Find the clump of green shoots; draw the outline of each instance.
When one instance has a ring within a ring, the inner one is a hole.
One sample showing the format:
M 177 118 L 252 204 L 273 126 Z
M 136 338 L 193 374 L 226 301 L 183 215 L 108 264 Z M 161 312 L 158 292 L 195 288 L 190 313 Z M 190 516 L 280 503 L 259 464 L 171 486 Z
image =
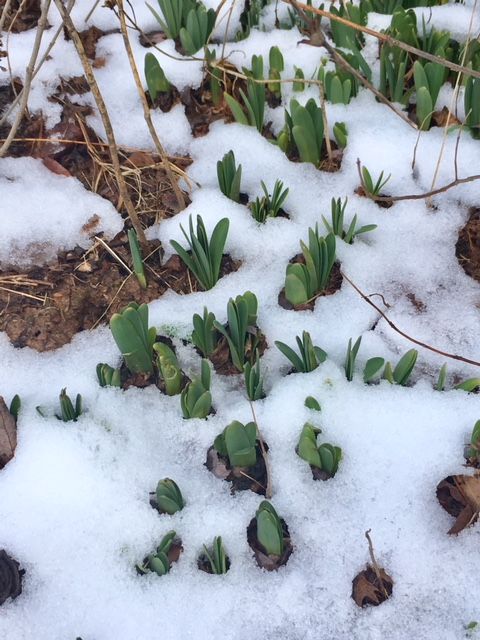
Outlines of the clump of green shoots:
M 268 217 L 276 218 L 279 213 L 288 195 L 289 189 L 287 188 L 283 189 L 283 182 L 279 180 L 276 180 L 271 197 L 264 182 L 261 180 L 261 184 L 264 194 L 263 198 L 258 198 L 249 206 L 253 217 L 258 223 L 264 223 Z
M 126 366 L 132 374 L 138 373 L 153 374 L 153 347 L 156 337 L 156 328 L 148 328 L 148 308 L 146 304 L 139 305 L 133 301 L 119 313 L 114 314 L 110 321 L 110 328 L 115 341 L 122 354 Z
M 144 64 L 144 72 L 148 90 L 152 103 L 155 103 L 158 96 L 163 93 L 170 93 L 171 89 L 171 85 L 167 79 L 163 70 L 157 59 L 151 52 L 146 54 Z
M 235 420 L 226 427 L 223 432 L 216 437 L 214 443 L 214 447 L 217 452 L 228 460 L 231 467 L 252 467 L 256 464 L 257 458 L 257 426 L 255 422 L 250 422 L 245 425 Z
M 105 363 L 99 363 L 96 368 L 97 377 L 100 385 L 102 387 L 110 386 L 115 387 L 121 387 L 121 370 L 117 368 L 114 368 L 109 365 Z
M 334 477 L 337 471 L 342 456 L 342 452 L 341 448 L 325 442 L 318 446 L 317 439 L 322 430 L 306 422 L 302 430 L 297 447 L 297 454 L 315 468 L 323 473 L 317 475 L 325 480 Z
M 326 352 L 317 346 L 314 346 L 310 335 L 307 331 L 303 331 L 302 338 L 296 335 L 296 340 L 299 351 L 299 355 L 290 347 L 284 343 L 279 341 L 275 341 L 275 345 L 292 364 L 295 372 L 307 373 L 316 369 L 321 363 L 325 361 L 327 356 Z
M 352 346 L 352 340 L 350 337 L 348 344 L 346 357 L 344 366 L 345 372 L 346 377 L 348 381 L 352 381 L 353 379 L 355 363 L 358 352 L 360 347 L 361 342 L 361 338 L 360 336 Z
M 202 354 L 205 357 L 210 357 L 214 351 L 218 343 L 219 335 L 214 325 L 215 321 L 215 315 L 204 306 L 203 317 L 198 314 L 194 314 L 193 319 L 193 323 L 194 329 L 192 333 L 192 342 Z
M 142 288 L 146 290 L 147 285 L 142 254 L 140 246 L 136 232 L 134 229 L 128 229 L 128 238 L 130 250 L 132 258 L 134 272 L 139 283 Z
M 182 494 L 177 484 L 171 478 L 164 478 L 158 482 L 155 493 L 156 505 L 161 512 L 171 515 L 183 509 L 185 504 Z
M 366 166 L 362 166 L 361 170 L 362 180 L 362 186 L 367 196 L 372 197 L 370 196 L 376 197 L 380 196 L 383 188 L 391 178 L 391 174 L 388 175 L 388 177 L 384 178 L 384 171 L 381 172 L 378 178 L 375 182 Z
M 269 501 L 263 500 L 256 513 L 257 537 L 258 541 L 268 556 L 275 556 L 279 557 L 283 555 L 285 548 L 285 544 L 282 523 L 274 507 Z
M 272 81 L 268 83 L 268 89 L 277 97 L 281 98 L 281 84 L 279 81 L 281 78 L 281 73 L 284 69 L 284 58 L 278 46 L 271 46 L 269 53 L 269 79 Z
M 332 198 L 331 203 L 331 222 L 329 223 L 326 218 L 322 215 L 323 222 L 328 232 L 334 234 L 343 240 L 348 244 L 352 244 L 356 236 L 373 230 L 377 228 L 377 225 L 373 224 L 365 225 L 357 228 L 357 215 L 355 214 L 347 228 L 344 227 L 344 219 L 345 209 L 348 202 L 348 197 L 343 202 L 340 198 L 336 199 Z
M 253 401 L 261 399 L 265 397 L 263 385 L 263 378 L 260 369 L 260 359 L 258 349 L 255 354 L 255 358 L 254 365 L 247 361 L 244 366 L 244 376 L 245 386 L 249 400 L 253 402 Z
M 225 196 L 235 202 L 240 202 L 240 193 L 242 169 L 241 163 L 237 168 L 236 164 L 234 152 L 231 150 L 224 155 L 222 159 L 217 162 L 217 176 L 220 189 Z
M 213 321 L 213 326 L 226 340 L 228 344 L 233 365 L 234 365 L 239 372 L 243 372 L 247 356 L 247 352 L 254 354 L 259 342 L 258 332 L 255 327 L 257 319 L 258 302 L 256 297 L 252 292 L 248 291 L 243 294 L 229 300 L 227 307 L 227 315 L 228 325 L 224 326 L 216 320 Z
M 137 571 L 141 574 L 145 574 L 153 572 L 160 576 L 166 575 L 170 570 L 171 566 L 171 562 L 169 555 L 176 537 L 176 531 L 169 531 L 163 538 L 154 553 L 148 555 L 142 563 L 136 565 Z
M 159 373 L 165 387 L 166 394 L 170 396 L 176 395 L 180 393 L 182 387 L 183 375 L 175 353 L 169 346 L 162 342 L 157 342 L 152 346 L 157 355 L 157 364 Z
M 249 126 L 255 126 L 261 134 L 264 125 L 265 103 L 266 95 L 265 84 L 260 82 L 256 82 L 256 80 L 264 80 L 263 67 L 263 57 L 254 55 L 252 58 L 252 65 L 250 70 L 244 68 L 244 73 L 248 76 L 247 85 L 247 94 L 241 88 L 239 92 L 242 99 L 243 106 L 232 96 L 225 93 L 224 97 L 230 109 L 235 120 L 241 124 Z
M 475 424 L 473 428 L 470 441 L 470 445 L 466 447 L 465 456 L 469 465 L 476 468 L 480 468 L 480 419 Z
M 208 361 L 203 359 L 201 365 L 201 371 L 200 376 L 196 376 L 186 385 L 181 394 L 181 405 L 183 417 L 187 419 L 192 418 L 198 418 L 203 419 L 207 417 L 211 411 L 212 407 L 212 396 L 210 391 L 211 373 L 210 367 Z
M 60 414 L 56 414 L 57 419 L 67 422 L 72 421 L 76 422 L 77 420 L 83 412 L 82 400 L 82 396 L 79 394 L 76 395 L 75 404 L 73 404 L 65 389 L 67 388 L 63 388 L 60 393 L 59 397 L 60 405 Z
M 286 299 L 293 305 L 305 304 L 313 299 L 327 287 L 336 256 L 336 248 L 335 235 L 331 232 L 325 237 L 319 236 L 318 225 L 314 229 L 310 228 L 308 232 L 309 236 L 308 246 L 301 241 L 300 244 L 304 258 L 305 264 L 299 263 L 289 264 L 286 269 L 285 292 Z
M 204 544 L 204 555 L 208 564 L 209 572 L 215 575 L 219 575 L 227 573 L 229 566 L 229 560 L 221 538 L 220 536 L 214 537 L 212 546 L 209 550 Z
M 172 246 L 185 264 L 193 274 L 203 289 L 208 290 L 215 286 L 219 278 L 222 258 L 229 227 L 229 222 L 228 218 L 223 218 L 218 222 L 213 231 L 209 240 L 202 217 L 198 215 L 196 234 L 194 230 L 192 216 L 189 217 L 189 234 L 187 234 L 181 225 L 180 227 L 189 246 L 189 251 L 183 248 L 179 243 L 174 240 L 169 241 Z
M 458 383 L 453 386 L 453 389 L 465 391 L 469 393 L 477 391 L 480 387 L 480 378 L 469 378 Z M 439 391 L 444 391 L 446 386 L 447 376 L 447 366 L 445 363 L 440 370 L 437 382 L 434 388 Z
M 418 355 L 417 350 L 411 349 L 402 356 L 394 369 L 390 362 L 385 362 L 384 358 L 378 357 L 371 358 L 367 361 L 364 370 L 364 381 L 368 383 L 379 377 L 383 368 L 383 378 L 392 384 L 397 384 L 402 386 L 406 386 L 410 378 L 416 363 Z

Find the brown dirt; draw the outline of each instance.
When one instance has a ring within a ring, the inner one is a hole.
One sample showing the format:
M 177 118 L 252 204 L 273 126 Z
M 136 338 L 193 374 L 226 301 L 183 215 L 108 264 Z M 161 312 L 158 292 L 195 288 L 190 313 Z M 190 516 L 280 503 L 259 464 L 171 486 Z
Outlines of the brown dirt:
M 146 265 L 147 289 L 143 290 L 134 276 L 127 277 L 128 273 L 107 251 L 101 243 L 97 243 L 88 253 L 80 248 L 61 254 L 55 264 L 42 267 L 34 267 L 23 272 L 14 270 L 0 271 L 0 330 L 5 331 L 16 348 L 28 346 L 39 351 L 56 349 L 69 342 L 77 332 L 93 328 L 101 322 L 107 322 L 113 313 L 117 312 L 133 300 L 140 304 L 156 299 L 169 289 L 185 294 L 195 290 L 194 279 L 177 255 L 173 256 L 164 265 L 160 265 L 159 242 L 151 242 L 148 246 Z M 108 244 L 129 266 L 131 262 L 126 233 L 122 232 Z M 223 258 L 222 276 L 231 271 L 233 262 L 228 255 Z
M 460 231 L 456 246 L 456 256 L 460 264 L 463 268 L 466 274 L 480 282 L 480 208 L 472 208 L 470 211 L 470 216 L 468 221 Z
M 278 298 L 278 304 L 288 310 L 302 311 L 305 310 L 313 311 L 317 300 L 320 297 L 332 295 L 341 288 L 343 280 L 339 263 L 335 262 L 333 266 L 328 284 L 326 288 L 315 296 L 315 298 L 306 303 L 294 306 L 285 298 L 285 287 L 280 292 Z M 306 264 L 305 262 L 303 254 L 297 254 L 294 258 L 289 261 L 291 264 L 298 263 Z

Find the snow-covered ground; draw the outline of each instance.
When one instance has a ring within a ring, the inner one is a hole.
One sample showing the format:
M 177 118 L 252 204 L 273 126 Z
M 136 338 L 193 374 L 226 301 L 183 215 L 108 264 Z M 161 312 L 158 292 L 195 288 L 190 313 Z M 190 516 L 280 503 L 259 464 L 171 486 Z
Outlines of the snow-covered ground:
M 171 239 L 179 239 L 190 214 L 201 214 L 209 230 L 224 216 L 231 220 L 226 251 L 243 262 L 239 270 L 221 279 L 211 291 L 180 296 L 171 291 L 150 304 L 150 323 L 160 329 L 174 326 L 179 337 L 190 335 L 192 314 L 206 306 L 225 322 L 227 300 L 249 289 L 259 297 L 259 324 L 270 346 L 262 359 L 267 397 L 254 405 L 259 426 L 269 446 L 273 483 L 272 502 L 288 523 L 295 551 L 286 566 L 273 574 L 258 569 L 247 542 L 245 530 L 260 501 L 251 491 L 230 495 L 228 487 L 204 468 L 206 452 L 216 435 L 232 420 L 249 421 L 252 417 L 240 377 L 213 376 L 212 391 L 216 414 L 207 420 L 182 420 L 179 398 L 163 396 L 156 388 L 121 390 L 99 387 L 94 370 L 97 362 L 118 362 L 119 354 L 107 327 L 81 333 L 56 353 L 16 349 L 0 334 L 0 392 L 8 401 L 15 393 L 22 397 L 16 456 L 0 473 L 0 543 L 26 570 L 22 595 L 0 608 L 0 640 L 204 640 L 457 639 L 465 637 L 465 625 L 480 618 L 479 524 L 451 537 L 445 535 L 453 521 L 436 502 L 435 487 L 444 476 L 463 472 L 463 447 L 480 415 L 479 395 L 432 389 L 444 358 L 421 348 L 411 387 L 363 384 L 361 372 L 368 357 L 382 356 L 395 362 L 412 345 L 394 332 L 345 280 L 339 292 L 317 300 L 314 311 L 288 311 L 277 305 L 287 262 L 297 253 L 309 227 L 330 215 L 330 198 L 348 197 L 347 220 L 357 213 L 361 224 L 375 223 L 378 228 L 349 245 L 337 240 L 341 268 L 365 293 L 383 293 L 390 316 L 403 331 L 440 349 L 480 361 L 480 284 L 466 276 L 455 255 L 457 235 L 480 196 L 478 182 L 471 182 L 434 198 L 430 209 L 423 200 L 401 202 L 386 210 L 353 193 L 358 186 L 357 157 L 376 176 L 383 170 L 392 176 L 386 191 L 393 195 L 428 191 L 442 143 L 446 142 L 437 185 L 453 180 L 456 133 L 446 137 L 439 127 L 420 135 L 414 172 L 411 166 L 417 133 L 365 90 L 347 106 L 328 105 L 328 122 L 345 121 L 349 134 L 341 169 L 338 173 L 321 172 L 309 165 L 292 162 L 253 128 L 216 122 L 205 137 L 193 139 L 181 104 L 166 115 L 156 110 L 153 120 L 168 151 L 193 157 L 188 173 L 196 183 L 188 209 L 148 231 L 162 241 L 168 259 Z M 119 231 L 122 222 L 110 203 L 84 189 L 77 180 L 52 174 L 37 159 L 0 160 L 0 262 L 21 264 L 51 257 L 55 250 L 87 244 L 82 227 L 95 213 L 108 237 Z M 107 61 L 96 73 L 120 144 L 153 150 L 123 47 L 120 33 L 101 38 L 96 53 Z M 254 197 L 261 194 L 260 179 L 271 188 L 278 177 L 291 189 L 285 206 L 291 220 L 279 218 L 258 226 L 247 208 L 229 200 L 217 189 L 216 162 L 231 148 L 243 168 L 242 189 Z M 226 44 L 232 64 L 249 66 L 251 54 L 263 54 L 266 61 L 272 44 L 283 48 L 287 77 L 297 65 L 310 76 L 326 51 L 300 43 L 299 31 L 253 31 L 248 40 Z M 308 465 L 295 455 L 295 444 L 306 419 L 321 426 L 325 440 L 343 447 L 343 459 L 334 480 L 314 483 Z M 72 43 L 60 38 L 33 85 L 31 109 L 43 109 L 53 127 L 60 114 L 47 99 L 62 77 L 82 74 Z M 371 529 L 378 561 L 394 579 L 393 597 L 379 607 L 360 610 L 351 598 L 351 581 L 369 559 L 365 530 Z M 328 354 L 328 360 L 312 373 L 288 375 L 288 362 L 273 345 L 276 339 L 292 345 L 304 329 Z M 167 576 L 138 576 L 134 567 L 172 527 L 181 536 L 185 551 Z M 178 483 L 188 504 L 179 514 L 159 516 L 150 506 L 148 493 L 167 475 Z M 196 557 L 215 535 L 222 535 L 232 566 L 225 576 L 211 576 L 197 570 Z M 86 411 L 76 424 L 38 416 L 35 406 L 56 407 L 59 390 L 83 395 Z M 465 38 L 474 4 L 436 6 L 432 22 Z M 201 83 L 201 63 L 161 57 L 167 77 L 180 88 Z M 22 77 L 34 34 L 30 31 L 9 37 L 9 57 L 13 75 Z M 464 133 L 459 144 L 458 175 L 480 174 L 479 142 Z M 349 338 L 363 337 L 354 382 L 347 382 L 342 367 Z M 197 373 L 201 361 L 192 348 L 177 342 L 181 364 L 186 373 Z M 105 29 L 117 26 L 114 13 L 98 5 L 89 23 Z M 143 0 L 133 2 L 138 22 L 147 31 L 157 27 Z M 461 379 L 478 376 L 478 368 L 449 361 L 449 389 L 454 373 Z M 73 15 L 80 28 L 93 2 L 77 0 Z M 267 112 L 276 132 L 283 126 L 283 107 Z M 323 406 L 319 415 L 303 406 L 306 395 L 314 395 Z M 135 56 L 141 69 L 145 52 L 132 30 Z M 295 95 L 302 102 L 318 93 L 312 88 Z M 371 26 L 382 27 L 385 16 L 371 15 Z M 53 6 L 48 20 L 55 28 L 60 22 Z M 376 47 L 368 38 L 366 48 L 374 61 Z M 179 57 L 168 40 L 159 47 Z M 102 134 L 100 119 L 92 117 L 89 123 Z M 292 94 L 285 84 L 285 105 Z M 238 25 L 238 10 L 230 23 Z M 411 300 L 422 302 L 420 312 Z

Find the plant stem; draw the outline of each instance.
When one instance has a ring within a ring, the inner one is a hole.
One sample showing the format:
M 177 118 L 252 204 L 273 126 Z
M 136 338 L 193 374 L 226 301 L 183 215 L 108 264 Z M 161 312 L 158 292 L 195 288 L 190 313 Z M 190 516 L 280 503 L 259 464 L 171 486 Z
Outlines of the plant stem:
M 117 0 L 117 4 L 119 13 L 120 25 L 125 47 L 134 79 L 143 108 L 144 117 L 158 153 L 161 159 L 168 179 L 175 194 L 180 211 L 185 208 L 185 200 L 171 169 L 170 162 L 162 144 L 161 143 L 152 121 L 149 107 L 138 71 L 130 44 L 123 5 L 123 0 Z

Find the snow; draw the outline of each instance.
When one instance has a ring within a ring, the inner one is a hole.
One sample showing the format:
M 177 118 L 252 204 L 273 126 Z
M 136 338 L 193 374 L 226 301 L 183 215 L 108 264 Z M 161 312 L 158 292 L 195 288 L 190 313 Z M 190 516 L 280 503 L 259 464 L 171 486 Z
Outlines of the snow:
M 331 198 L 348 197 L 347 221 L 357 213 L 360 224 L 376 224 L 378 228 L 347 245 L 337 238 L 337 250 L 342 269 L 366 294 L 383 294 L 389 317 L 408 334 L 445 351 L 480 360 L 480 285 L 465 274 L 455 256 L 455 242 L 472 206 L 478 205 L 478 182 L 465 184 L 433 198 L 431 208 L 422 200 L 403 201 L 386 210 L 358 195 L 357 157 L 375 178 L 382 170 L 392 176 L 384 190 L 393 196 L 429 190 L 444 132 L 436 128 L 420 135 L 363 89 L 348 106 L 327 104 L 329 125 L 343 120 L 350 132 L 340 172 L 324 173 L 307 164 L 294 163 L 253 128 L 216 121 L 207 136 L 193 139 L 181 104 L 168 113 L 152 112 L 160 138 L 170 154 L 188 153 L 193 161 L 187 172 L 194 183 L 189 208 L 147 231 L 162 241 L 166 260 L 172 253 L 169 239 L 185 242 L 179 226 L 187 227 L 189 215 L 201 214 L 209 233 L 222 217 L 230 220 L 226 251 L 242 265 L 210 290 L 182 296 L 170 291 L 149 305 L 150 323 L 165 333 L 174 330 L 178 356 L 186 374 L 199 372 L 200 357 L 178 339 L 190 336 L 192 315 L 206 306 L 225 322 L 227 300 L 249 289 L 259 297 L 258 323 L 270 346 L 261 360 L 267 398 L 254 404 L 257 421 L 269 448 L 274 506 L 288 524 L 295 550 L 285 567 L 271 574 L 258 569 L 246 539 L 246 528 L 261 500 L 249 491 L 230 496 L 229 485 L 214 477 L 204 466 L 208 447 L 230 421 L 253 419 L 240 376 L 225 377 L 212 373 L 214 415 L 205 420 L 182 420 L 179 398 L 162 396 L 156 388 L 121 390 L 99 387 L 95 373 L 97 361 L 118 365 L 120 356 L 107 326 L 81 333 L 61 349 L 46 354 L 12 347 L 6 335 L 0 335 L 0 393 L 9 401 L 16 392 L 22 397 L 16 456 L 0 473 L 0 544 L 26 568 L 23 595 L 1 607 L 1 640 L 184 640 L 266 640 L 460 639 L 467 623 L 479 619 L 479 524 L 452 538 L 446 535 L 452 521 L 435 500 L 436 485 L 447 475 L 464 472 L 463 447 L 480 412 L 479 396 L 459 391 L 434 392 L 433 385 L 445 358 L 421 348 L 410 387 L 362 384 L 361 372 L 368 357 L 381 356 L 394 362 L 413 345 L 397 333 L 344 281 L 338 293 L 317 299 L 314 311 L 287 311 L 277 304 L 287 264 L 323 214 L 329 220 Z M 109 202 L 85 190 L 76 179 L 55 175 L 36 158 L 1 159 L 0 263 L 23 265 L 51 260 L 57 251 L 92 243 L 81 228 L 96 214 L 106 239 L 121 230 L 122 220 Z M 106 63 L 95 71 L 119 144 L 134 148 L 153 149 L 119 32 L 100 39 L 96 53 Z M 261 179 L 271 188 L 279 178 L 290 191 L 284 207 L 291 218 L 255 223 L 247 207 L 228 200 L 218 189 L 215 164 L 231 148 L 242 167 L 242 190 L 253 199 L 261 193 Z M 299 65 L 310 78 L 326 51 L 300 43 L 299 31 L 253 31 L 245 41 L 226 43 L 230 62 L 249 67 L 252 54 L 263 54 L 266 68 L 270 46 L 281 45 L 286 62 L 285 78 Z M 313 482 L 308 465 L 294 454 L 299 435 L 307 419 L 322 427 L 321 441 L 342 446 L 344 456 L 336 477 L 328 482 Z M 51 127 L 61 113 L 48 99 L 61 76 L 81 75 L 72 45 L 61 37 L 34 83 L 30 109 L 47 111 Z M 351 581 L 370 559 L 364 532 L 370 528 L 378 561 L 394 579 L 393 597 L 379 607 L 360 610 L 351 598 Z M 292 345 L 304 329 L 328 354 L 328 360 L 312 373 L 287 375 L 290 365 L 273 344 L 277 339 Z M 173 528 L 183 539 L 184 552 L 167 576 L 137 576 L 134 567 Z M 156 52 L 169 80 L 180 89 L 201 84 L 201 62 L 184 60 L 166 40 Z M 187 506 L 174 516 L 161 516 L 149 506 L 149 494 L 163 476 L 176 480 Z M 232 566 L 226 576 L 208 576 L 196 568 L 197 557 L 216 535 L 222 535 Z M 472 2 L 433 8 L 434 26 L 466 36 Z M 84 19 L 94 2 L 77 1 L 72 17 L 80 27 L 116 28 L 114 12 L 98 5 L 87 26 Z M 53 416 L 63 386 L 72 397 L 81 392 L 86 410 L 77 423 L 62 423 Z M 463 131 L 459 144 L 458 175 L 479 174 L 478 142 Z M 15 76 L 23 77 L 34 32 L 9 36 L 9 50 Z M 439 187 L 454 179 L 456 132 L 448 136 L 436 183 Z M 343 366 L 348 338 L 363 336 L 353 383 L 346 381 Z M 450 360 L 448 382 L 478 375 L 478 368 Z M 143 0 L 133 3 L 138 23 L 147 30 L 157 26 Z M 313 87 L 296 94 L 285 86 L 284 105 L 293 96 L 303 103 L 318 91 Z M 133 51 L 142 77 L 144 50 L 131 30 Z M 283 107 L 267 111 L 277 133 L 283 125 Z M 320 400 L 322 413 L 307 410 L 303 403 L 308 394 Z M 228 38 L 238 29 L 239 2 L 235 3 Z M 102 136 L 102 123 L 96 114 L 88 122 Z M 267 28 L 273 27 L 272 5 L 265 10 Z M 369 26 L 378 26 L 385 17 L 371 14 Z M 60 23 L 53 7 L 48 19 L 55 28 Z M 50 417 L 42 418 L 34 407 L 45 407 Z M 421 312 L 412 303 L 412 293 L 423 305 Z M 448 105 L 451 95 L 446 87 L 442 101 Z M 75 99 L 94 105 L 88 94 Z M 368 39 L 370 61 L 376 52 Z
M 123 228 L 123 220 L 111 203 L 97 195 L 86 190 L 76 178 L 53 174 L 40 160 L 30 158 L 2 158 L 0 162 L 0 181 L 2 196 L 0 203 L 1 230 L 0 241 L 0 263 L 26 266 L 32 263 L 41 264 L 55 259 L 58 251 L 73 248 L 77 244 L 87 249 L 92 243 L 89 232 L 82 227 L 98 218 L 98 223 L 93 225 L 95 235 L 103 231 L 106 237 L 111 238 Z

